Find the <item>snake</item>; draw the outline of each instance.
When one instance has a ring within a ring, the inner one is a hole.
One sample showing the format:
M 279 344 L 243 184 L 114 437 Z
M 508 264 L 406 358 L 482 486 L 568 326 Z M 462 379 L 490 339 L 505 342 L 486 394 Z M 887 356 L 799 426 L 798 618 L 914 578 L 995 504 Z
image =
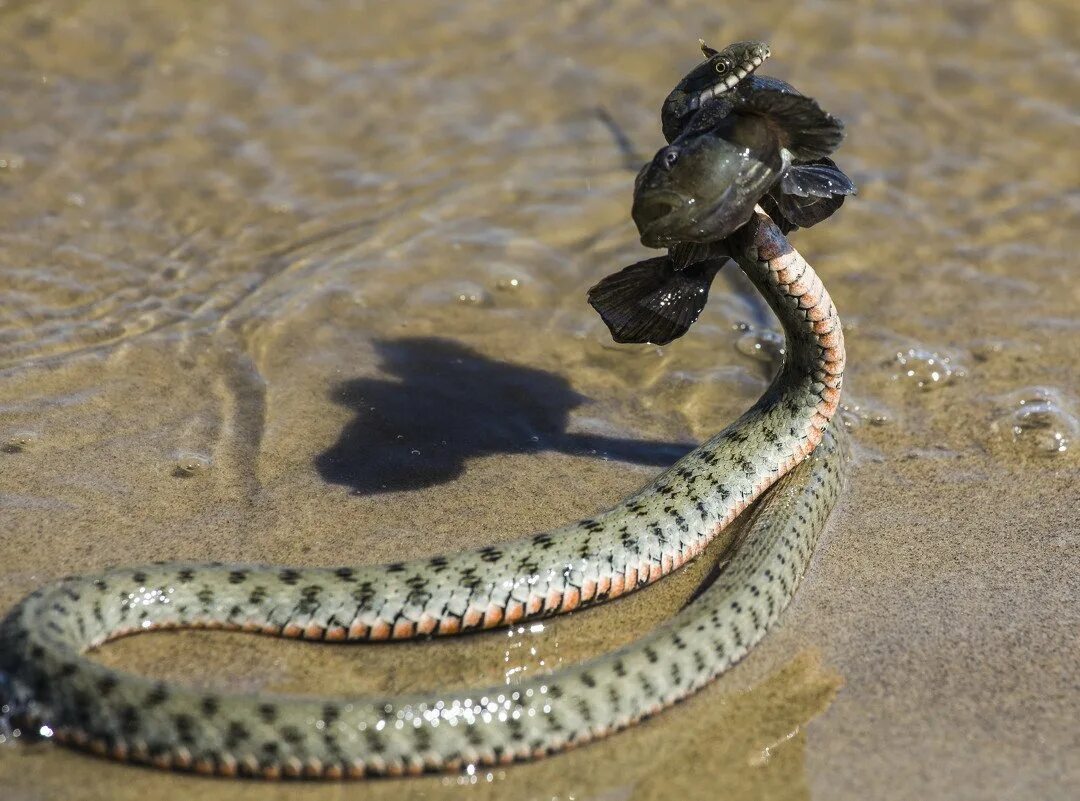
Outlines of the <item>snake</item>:
M 0 623 L 0 711 L 10 728 L 113 759 L 220 776 L 339 779 L 449 771 L 540 757 L 613 733 L 684 698 L 738 662 L 778 618 L 805 573 L 816 541 L 839 492 L 845 446 L 831 421 L 838 407 L 845 359 L 841 322 L 821 279 L 761 210 L 729 242 L 731 255 L 773 310 L 786 334 L 784 362 L 763 395 L 744 414 L 613 508 L 571 525 L 475 550 L 378 566 L 298 567 L 209 563 L 160 563 L 60 579 L 29 594 Z M 645 586 L 689 561 L 768 489 L 715 581 L 679 613 L 640 639 L 612 652 L 514 685 L 383 697 L 297 697 L 198 690 L 110 668 L 89 658 L 88 652 L 114 638 L 147 630 L 186 628 L 229 629 L 317 641 L 371 641 L 455 634 L 524 622 L 597 604 Z

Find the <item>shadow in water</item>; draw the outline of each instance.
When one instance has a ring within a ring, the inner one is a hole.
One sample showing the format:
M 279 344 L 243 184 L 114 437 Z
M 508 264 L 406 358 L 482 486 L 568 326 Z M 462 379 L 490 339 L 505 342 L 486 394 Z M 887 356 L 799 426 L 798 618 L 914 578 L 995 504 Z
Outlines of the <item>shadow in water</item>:
M 382 368 L 395 379 L 358 378 L 334 387 L 333 400 L 356 411 L 357 417 L 345 427 L 335 444 L 315 458 L 315 467 L 327 482 L 349 486 L 361 494 L 420 489 L 449 481 L 463 474 L 465 461 L 480 456 L 549 450 L 647 465 L 668 466 L 694 447 L 693 443 L 654 442 L 566 432 L 570 411 L 587 401 L 559 375 L 532 368 L 491 360 L 456 342 L 433 337 L 376 341 Z

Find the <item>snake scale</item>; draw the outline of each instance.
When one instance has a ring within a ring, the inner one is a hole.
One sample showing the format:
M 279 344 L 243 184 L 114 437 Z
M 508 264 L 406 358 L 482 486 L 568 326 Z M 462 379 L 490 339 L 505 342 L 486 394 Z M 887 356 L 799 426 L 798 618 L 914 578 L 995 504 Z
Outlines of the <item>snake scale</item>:
M 337 778 L 414 773 L 538 757 L 616 731 L 683 698 L 738 661 L 767 632 L 795 591 L 838 490 L 843 448 L 828 425 L 837 407 L 845 357 L 839 318 L 818 276 L 765 214 L 759 212 L 731 241 L 732 255 L 775 312 L 787 336 L 784 364 L 764 395 L 742 416 L 611 510 L 565 527 L 478 550 L 396 564 L 332 568 L 163 563 L 59 580 L 28 595 L 0 624 L 0 705 L 9 725 L 108 757 L 168 768 L 231 776 Z M 581 664 L 511 686 L 394 697 L 283 697 L 198 691 L 110 669 L 88 658 L 85 652 L 113 638 L 150 629 L 214 627 L 325 641 L 384 640 L 485 629 L 565 612 L 619 596 L 654 581 L 696 556 L 717 533 L 785 474 L 786 479 L 756 507 L 744 537 L 716 581 L 674 618 L 637 642 Z

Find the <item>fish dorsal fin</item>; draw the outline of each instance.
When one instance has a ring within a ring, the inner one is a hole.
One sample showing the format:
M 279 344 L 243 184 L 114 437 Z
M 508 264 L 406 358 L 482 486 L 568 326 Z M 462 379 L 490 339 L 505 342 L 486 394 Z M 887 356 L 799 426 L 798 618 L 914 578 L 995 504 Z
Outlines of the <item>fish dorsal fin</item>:
M 823 110 L 815 100 L 800 94 L 769 89 L 762 89 L 744 94 L 738 107 L 741 111 L 754 113 L 766 118 L 780 132 L 781 144 L 790 151 L 795 161 L 809 161 L 827 156 L 837 148 L 843 139 L 843 123 Z

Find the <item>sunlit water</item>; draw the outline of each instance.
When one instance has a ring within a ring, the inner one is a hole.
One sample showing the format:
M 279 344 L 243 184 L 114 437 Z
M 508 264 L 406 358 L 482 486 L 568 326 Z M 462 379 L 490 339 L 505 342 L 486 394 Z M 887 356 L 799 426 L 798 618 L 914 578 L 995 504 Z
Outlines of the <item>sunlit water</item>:
M 338 563 L 383 561 L 489 543 L 577 518 L 616 501 L 743 410 L 762 391 L 781 344 L 763 305 L 735 271 L 722 272 L 706 312 L 685 339 L 665 348 L 615 346 L 583 295 L 597 279 L 645 255 L 628 215 L 634 169 L 661 144 L 657 108 L 669 88 L 696 60 L 696 40 L 768 39 L 774 55 L 765 72 L 790 80 L 849 124 L 838 160 L 861 189 L 836 217 L 793 239 L 823 276 L 846 322 L 851 362 L 843 415 L 858 444 L 846 499 L 790 612 L 749 661 L 689 703 L 613 741 L 530 767 L 406 785 L 416 797 L 612 799 L 745 797 L 896 798 L 1068 797 L 1064 758 L 1078 707 L 1071 677 L 1078 619 L 1074 576 L 1080 339 L 1076 274 L 1076 16 L 1067 2 L 741 4 L 619 2 L 549 4 L 0 2 L 0 607 L 56 575 L 161 558 Z M 136 638 L 106 650 L 103 659 L 158 675 L 259 689 L 373 691 L 518 680 L 627 641 L 676 610 L 708 566 L 702 565 L 637 597 L 535 630 L 389 648 L 324 648 L 259 639 L 195 634 Z M 50 748 L 0 749 L 0 780 L 19 798 L 183 797 L 195 780 L 118 767 Z M 274 797 L 270 788 L 201 781 L 199 792 Z M 359 788 L 304 788 L 311 797 L 361 796 Z M 362 797 L 396 797 L 406 786 L 382 782 Z

